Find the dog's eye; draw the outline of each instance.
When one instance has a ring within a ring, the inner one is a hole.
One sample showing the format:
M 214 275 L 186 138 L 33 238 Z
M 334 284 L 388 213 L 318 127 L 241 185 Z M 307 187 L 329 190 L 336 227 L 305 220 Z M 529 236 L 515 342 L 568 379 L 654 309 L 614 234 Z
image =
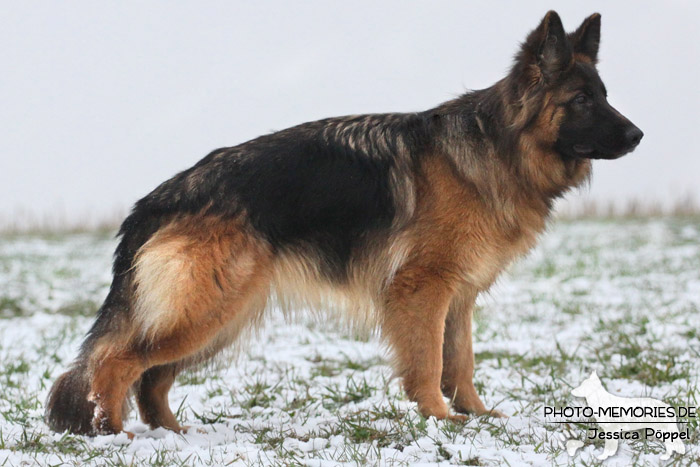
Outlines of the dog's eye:
M 589 102 L 589 99 L 587 95 L 585 94 L 579 94 L 574 98 L 574 102 L 581 105 Z

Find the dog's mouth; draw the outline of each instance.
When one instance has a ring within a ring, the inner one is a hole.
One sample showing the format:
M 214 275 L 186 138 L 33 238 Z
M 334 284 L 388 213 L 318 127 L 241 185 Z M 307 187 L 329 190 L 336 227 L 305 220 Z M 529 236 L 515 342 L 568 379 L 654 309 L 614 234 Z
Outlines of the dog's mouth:
M 583 144 L 575 144 L 573 147 L 574 152 L 579 156 L 582 157 L 588 157 L 592 155 L 595 151 L 595 150 L 592 146 Z
M 605 148 L 597 148 L 592 145 L 584 144 L 575 144 L 572 148 L 574 154 L 578 157 L 592 159 L 597 159 L 612 160 L 617 159 L 631 152 L 637 145 L 631 147 L 616 151 Z

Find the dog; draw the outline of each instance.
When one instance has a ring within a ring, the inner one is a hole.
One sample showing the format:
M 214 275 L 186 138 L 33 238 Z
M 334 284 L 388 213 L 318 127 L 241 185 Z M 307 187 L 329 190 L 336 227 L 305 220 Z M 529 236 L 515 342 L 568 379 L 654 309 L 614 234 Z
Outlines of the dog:
M 352 325 L 378 330 L 392 352 L 392 363 L 407 395 L 423 416 L 464 421 L 464 414 L 503 415 L 485 408 L 473 384 L 472 312 L 477 295 L 488 289 L 508 264 L 531 249 L 548 221 L 555 199 L 588 180 L 593 159 L 615 159 L 635 149 L 644 134 L 606 101 L 606 90 L 596 70 L 600 33 L 600 14 L 589 16 L 574 33 L 567 34 L 557 13 L 551 10 L 524 41 L 507 76 L 489 88 L 471 92 L 424 112 L 348 116 L 311 122 L 253 139 L 237 146 L 215 150 L 190 168 L 170 178 L 136 203 L 119 230 L 110 290 L 70 369 L 56 380 L 47 399 L 45 419 L 52 430 L 94 435 L 122 432 L 130 395 L 134 394 L 142 420 L 152 427 L 182 430 L 168 405 L 168 392 L 179 372 L 207 361 L 262 321 L 270 299 L 286 310 L 296 307 L 342 310 Z
M 669 416 L 644 416 L 616 415 L 612 412 L 609 414 L 593 416 L 600 425 L 600 431 L 606 433 L 604 449 L 597 459 L 604 460 L 616 453 L 618 448 L 618 438 L 614 437 L 617 433 L 621 437 L 622 432 L 641 430 L 663 434 L 666 451 L 660 458 L 667 461 L 675 451 L 680 454 L 685 454 L 685 447 L 681 439 L 675 416 L 671 422 Z M 596 414 L 603 414 L 602 409 L 618 408 L 623 409 L 635 409 L 639 411 L 643 409 L 661 409 L 660 412 L 664 414 L 673 413 L 673 409 L 670 405 L 658 400 L 650 398 L 630 398 L 615 396 L 606 391 L 594 370 L 591 376 L 571 391 L 572 395 L 586 399 L 588 406 L 592 408 Z

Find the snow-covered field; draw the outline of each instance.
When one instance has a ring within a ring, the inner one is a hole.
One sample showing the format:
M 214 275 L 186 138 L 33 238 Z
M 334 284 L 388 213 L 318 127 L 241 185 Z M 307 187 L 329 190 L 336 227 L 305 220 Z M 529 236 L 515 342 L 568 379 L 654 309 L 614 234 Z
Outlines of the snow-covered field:
M 476 327 L 477 387 L 488 406 L 496 407 L 512 416 L 507 419 L 472 418 L 465 424 L 422 419 L 408 400 L 387 365 L 377 338 L 363 339 L 332 324 L 304 320 L 288 323 L 274 314 L 260 335 L 250 340 L 237 359 L 202 371 L 181 376 L 171 394 L 171 404 L 183 423 L 192 427 L 184 436 L 161 430 L 150 431 L 133 414 L 126 427 L 137 434 L 132 442 L 122 435 L 91 438 L 53 433 L 42 423 L 43 403 L 51 383 L 68 366 L 110 283 L 110 262 L 115 240 L 106 234 L 0 236 L 0 465 L 54 464 L 143 465 L 306 464 L 310 465 L 423 464 L 502 465 L 596 464 L 604 442 L 585 439 L 585 424 L 555 424 L 543 415 L 543 406 L 583 405 L 569 391 L 596 369 L 608 391 L 621 396 L 650 396 L 678 405 L 700 406 L 700 219 L 656 219 L 646 220 L 557 222 L 530 256 L 514 266 L 480 303 Z M 621 442 L 618 454 L 605 463 L 613 465 L 658 464 L 663 448 L 660 442 Z M 686 454 L 671 459 L 681 465 L 700 463 L 700 432 L 696 418 L 687 423 L 692 439 L 686 443 Z M 565 430 L 585 441 L 585 446 L 571 459 L 558 440 Z

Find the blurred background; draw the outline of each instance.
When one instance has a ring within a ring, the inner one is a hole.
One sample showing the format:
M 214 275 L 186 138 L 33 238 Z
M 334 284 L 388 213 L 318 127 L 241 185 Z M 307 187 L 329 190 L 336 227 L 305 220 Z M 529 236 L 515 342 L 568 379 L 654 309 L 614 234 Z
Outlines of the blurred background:
M 595 162 L 592 186 L 569 196 L 559 211 L 567 213 L 639 209 L 654 213 L 695 206 L 700 199 L 699 116 L 700 1 L 651 2 L 635 1 L 604 2 L 482 1 L 409 2 L 399 1 L 211 2 L 4 2 L 0 41 L 0 227 L 87 226 L 119 221 L 131 204 L 173 174 L 188 167 L 215 148 L 235 145 L 264 133 L 323 117 L 359 113 L 425 110 L 469 90 L 487 87 L 505 75 L 520 42 L 550 8 L 558 10 L 568 31 L 575 29 L 591 12 L 600 11 L 603 21 L 599 71 L 608 88 L 610 102 L 645 132 L 643 143 L 633 154 L 620 160 Z

